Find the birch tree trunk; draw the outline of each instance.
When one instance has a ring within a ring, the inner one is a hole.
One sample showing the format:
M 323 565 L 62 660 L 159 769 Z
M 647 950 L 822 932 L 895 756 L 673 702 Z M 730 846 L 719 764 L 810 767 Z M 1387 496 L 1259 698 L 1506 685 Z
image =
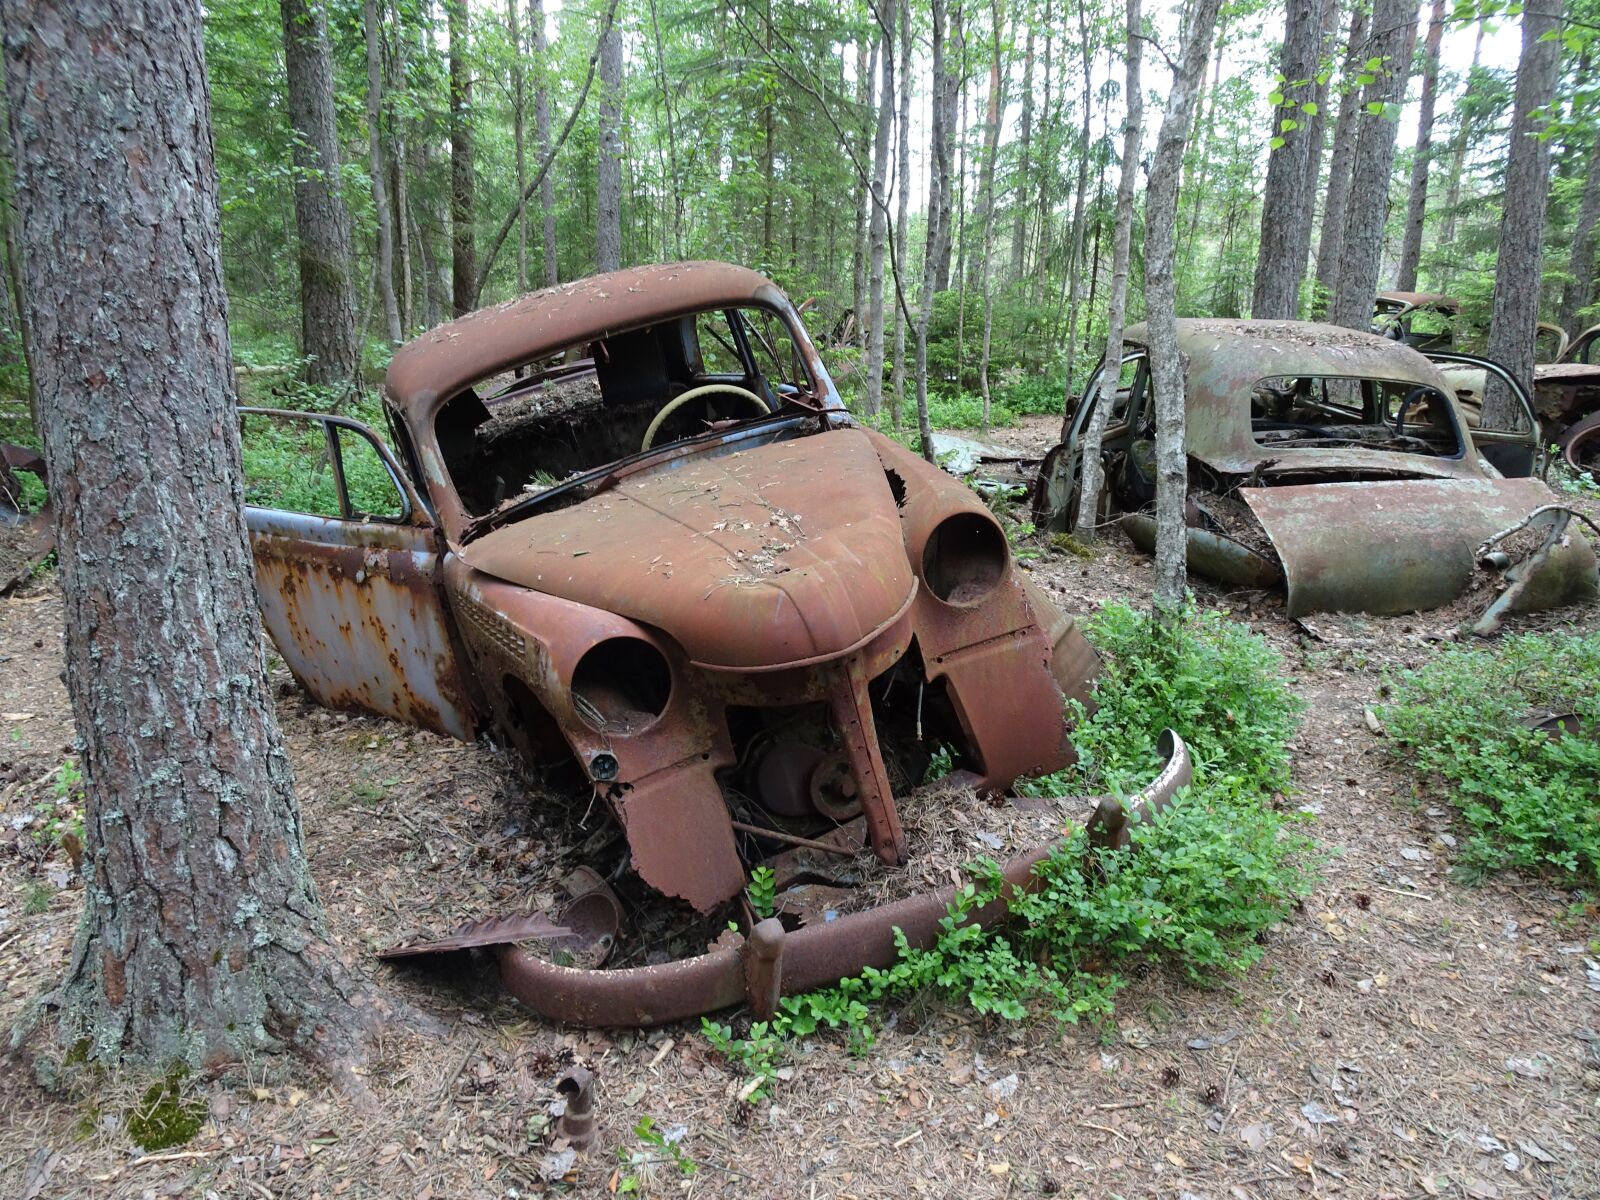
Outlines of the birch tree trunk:
M 1549 146 L 1540 135 L 1548 120 L 1541 112 L 1551 101 L 1560 67 L 1561 41 L 1545 37 L 1560 29 L 1563 0 L 1528 0 L 1522 16 L 1522 45 L 1517 77 L 1501 219 L 1493 304 L 1487 351 L 1532 393 L 1536 327 L 1540 311 L 1543 242 L 1549 186 Z M 1492 376 L 1485 397 L 1482 419 L 1486 427 L 1514 426 L 1515 400 L 1507 388 Z
M 620 29 L 609 22 L 600 40 L 600 68 L 601 90 L 599 110 L 599 143 L 597 173 L 596 263 L 598 272 L 619 270 L 621 263 L 621 182 L 622 160 L 621 126 L 622 112 L 622 41 Z
M 899 26 L 900 66 L 899 109 L 898 115 L 897 198 L 894 269 L 897 292 L 902 296 L 909 293 L 906 273 L 909 220 L 909 199 L 911 187 L 910 156 L 911 70 L 913 5 L 906 0 Z M 894 358 L 891 418 L 894 429 L 900 428 L 905 395 L 906 369 L 906 315 L 897 303 L 894 318 Z
M 889 217 L 887 183 L 894 109 L 894 78 L 893 41 L 895 14 L 893 0 L 884 0 L 881 12 L 883 24 L 878 52 L 881 66 L 877 122 L 875 133 L 871 185 L 873 200 L 869 225 L 869 289 L 866 325 L 866 384 L 865 401 L 867 414 L 874 418 L 881 411 L 885 342 L 884 300 L 886 244 Z
M 379 20 L 376 0 L 363 0 L 363 18 L 368 86 L 367 113 L 369 144 L 369 164 L 376 230 L 377 263 L 375 268 L 385 317 L 386 333 L 391 346 L 399 344 L 403 339 L 400 313 L 394 286 L 394 245 L 392 227 L 392 210 L 388 199 L 386 173 L 381 137 L 383 100 Z
M 475 229 L 476 207 L 471 67 L 467 59 L 469 44 L 468 0 L 445 0 L 450 41 L 448 56 L 450 100 L 451 176 L 450 204 L 452 313 L 459 318 L 475 305 L 477 275 Z
M 1430 167 L 1432 159 L 1432 129 L 1435 115 L 1441 41 L 1446 17 L 1444 0 L 1433 0 L 1426 41 L 1417 135 L 1411 172 L 1402 246 L 1395 287 L 1403 292 L 1416 290 L 1425 220 Z
M 1364 105 L 1384 105 L 1384 116 L 1368 111 L 1356 121 L 1358 127 L 1339 263 L 1338 279 L 1329 316 L 1330 323 L 1364 331 L 1370 327 L 1379 280 L 1397 131 L 1398 106 L 1403 103 L 1411 67 L 1418 15 L 1415 0 L 1375 0 L 1366 57 L 1383 60 L 1363 94 Z
M 1187 587 L 1185 514 L 1187 487 L 1185 366 L 1177 341 L 1174 266 L 1177 189 L 1198 90 L 1202 83 L 1221 0 L 1194 0 L 1187 13 L 1182 44 L 1152 162 L 1146 196 L 1145 280 L 1150 376 L 1156 422 L 1156 573 L 1154 603 L 1157 614 L 1175 614 L 1183 605 Z M 1320 28 L 1319 12 L 1314 27 Z
M 1352 4 L 1351 24 L 1340 81 L 1345 85 L 1332 135 L 1332 146 L 1316 260 L 1317 295 L 1312 309 L 1319 314 L 1327 310 L 1337 286 L 1355 147 L 1355 126 L 1360 107 L 1360 89 L 1352 85 L 1359 51 L 1366 44 L 1367 14 L 1362 2 Z
M 1274 113 L 1273 146 L 1270 152 L 1261 212 L 1261 236 L 1250 315 L 1257 318 L 1292 319 L 1298 315 L 1299 292 L 1307 261 L 1303 247 L 1312 223 L 1316 192 L 1305 187 L 1306 165 L 1312 153 L 1312 113 L 1305 112 L 1305 104 L 1314 106 L 1324 4 L 1334 0 L 1287 0 L 1286 31 L 1281 54 L 1277 92 L 1282 98 Z
M 1086 394 L 1081 403 L 1094 403 L 1081 450 L 1081 486 L 1075 532 L 1082 542 L 1096 538 L 1099 500 L 1104 480 L 1101 457 L 1104 433 L 1120 379 L 1129 266 L 1132 218 L 1143 121 L 1140 63 L 1142 45 L 1140 0 L 1126 0 L 1126 81 L 1124 91 L 1127 106 L 1113 239 L 1113 263 L 1103 367 L 1093 394 Z
M 293 147 L 295 220 L 297 232 L 303 350 L 309 359 L 305 376 L 311 385 L 353 387 L 358 384 L 360 362 L 351 274 L 350 223 L 340 187 L 340 164 L 333 92 L 333 70 L 324 9 L 319 0 L 279 0 L 284 33 L 289 117 L 296 134 Z
M 290 770 L 268 692 L 245 527 L 226 296 L 219 256 L 219 202 L 199 7 L 179 0 L 80 0 L 72 5 L 5 0 L 0 8 L 21 249 L 51 494 L 58 522 L 66 669 L 85 782 L 84 909 L 60 997 L 62 1042 L 105 1065 L 214 1067 L 290 1041 L 332 1062 L 352 1050 L 376 1014 L 325 939 L 320 905 L 308 870 Z M 319 24 L 300 25 L 288 12 L 291 42 Z
M 548 63 L 549 53 L 543 0 L 529 0 L 528 19 L 532 34 L 532 44 L 539 71 L 534 100 L 535 137 L 541 158 L 549 159 L 551 138 L 548 87 Z M 543 281 L 545 286 L 553 286 L 559 282 L 556 240 L 556 221 L 553 170 L 547 170 L 540 186 L 540 203 L 542 218 Z

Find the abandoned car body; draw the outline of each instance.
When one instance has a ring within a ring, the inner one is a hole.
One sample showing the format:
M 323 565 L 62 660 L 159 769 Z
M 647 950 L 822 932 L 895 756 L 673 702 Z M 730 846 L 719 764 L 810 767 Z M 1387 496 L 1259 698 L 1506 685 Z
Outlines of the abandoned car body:
M 1250 588 L 1285 584 L 1291 617 L 1322 611 L 1411 612 L 1446 605 L 1468 587 L 1478 563 L 1477 547 L 1556 497 L 1536 478 L 1505 478 L 1484 456 L 1497 451 L 1530 463 L 1537 430 L 1526 412 L 1515 429 L 1469 429 L 1445 374 L 1417 350 L 1376 335 L 1300 322 L 1181 319 L 1177 338 L 1186 363 L 1190 567 L 1222 582 Z M 1127 352 L 1104 442 L 1108 508 L 1138 545 L 1154 545 L 1153 421 L 1145 328 L 1137 325 L 1126 333 Z M 1595 595 L 1595 554 L 1575 532 L 1565 533 L 1516 594 L 1518 608 L 1553 607 Z M 1076 521 L 1083 435 L 1093 404 L 1079 404 L 1066 439 L 1046 456 L 1035 490 L 1035 516 L 1041 528 L 1066 529 Z M 1098 370 L 1084 390 L 1093 396 Z
M 1020 775 L 1054 771 L 1073 760 L 1063 700 L 1087 700 L 1097 660 L 1079 631 L 1014 567 L 1004 533 L 978 497 L 957 481 L 849 418 L 793 307 L 764 276 L 718 263 L 642 267 L 545 290 L 440 326 L 395 353 L 383 392 L 396 455 L 355 423 L 318 416 L 342 490 L 336 517 L 249 508 L 264 623 L 299 681 L 322 704 L 366 709 L 467 739 L 488 726 L 526 758 L 607 804 L 621 826 L 638 877 L 705 913 L 743 894 L 751 865 L 799 853 L 905 861 L 911 853 L 896 804 L 942 747 L 985 788 L 1002 792 Z M 663 1019 L 668 1007 L 613 972 L 580 972 L 581 982 L 533 980 L 526 963 L 505 977 L 539 1011 L 589 1020 Z M 383 522 L 348 497 L 347 438 L 379 458 L 400 495 Z M 433 948 L 509 944 L 534 935 L 526 924 L 493 922 Z M 839 946 L 819 927 L 829 966 L 860 967 L 871 947 Z M 672 985 L 710 1008 L 716 994 L 681 974 Z M 595 999 L 603 993 L 634 996 L 620 1010 Z

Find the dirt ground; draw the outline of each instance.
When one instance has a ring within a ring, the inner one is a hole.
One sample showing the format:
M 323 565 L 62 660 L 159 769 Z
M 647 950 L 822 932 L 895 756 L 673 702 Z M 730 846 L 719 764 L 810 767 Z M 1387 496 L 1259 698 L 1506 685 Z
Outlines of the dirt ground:
M 372 955 L 399 940 L 494 912 L 523 912 L 549 904 L 552 880 L 576 859 L 571 843 L 601 827 L 536 813 L 504 756 L 385 722 L 323 711 L 305 702 L 280 664 L 274 679 L 332 937 L 357 954 L 375 979 L 448 1023 L 443 1040 L 397 1033 L 377 1048 L 367 1076 L 372 1103 L 364 1109 L 291 1060 L 264 1059 L 222 1079 L 189 1081 L 210 1112 L 193 1140 L 169 1152 L 140 1154 L 122 1125 L 143 1086 L 127 1081 L 68 1096 L 39 1089 L 16 1059 L 0 1059 L 0 1197 L 488 1197 L 619 1191 L 706 1197 L 1225 1197 L 1600 1197 L 1600 968 L 1594 967 L 1595 907 L 1550 882 L 1511 876 L 1470 888 L 1452 880 L 1452 823 L 1392 761 L 1366 719 L 1387 671 L 1423 662 L 1446 623 L 1439 617 L 1285 619 L 1277 597 L 1200 589 L 1203 604 L 1226 607 L 1278 646 L 1307 712 L 1295 745 L 1296 795 L 1330 859 L 1315 895 L 1271 936 L 1266 957 L 1247 977 L 1204 990 L 1154 969 L 1120 994 L 1115 1029 L 995 1025 L 937 1005 L 891 1009 L 873 1050 L 855 1058 L 836 1037 L 806 1042 L 768 1102 L 751 1111 L 735 1098 L 747 1081 L 718 1058 L 693 1024 L 640 1033 L 556 1029 L 524 1015 L 486 982 L 387 970 Z M 61 600 L 43 580 L 0 603 L 0 1018 L 7 1030 L 63 972 L 82 896 L 63 856 L 34 837 L 74 738 L 60 671 Z M 1111 599 L 1149 600 L 1150 564 L 1115 536 L 1089 561 L 1053 552 L 1031 563 L 1035 577 L 1071 612 Z M 562 1183 L 546 1183 L 544 1132 L 556 1074 L 570 1060 L 590 1065 L 599 1079 L 599 1142 Z M 647 1116 L 699 1167 L 687 1175 L 633 1132 Z M 1600 628 L 1592 607 L 1513 620 L 1511 628 Z M 984 439 L 1032 451 L 1050 436 L 1047 418 Z

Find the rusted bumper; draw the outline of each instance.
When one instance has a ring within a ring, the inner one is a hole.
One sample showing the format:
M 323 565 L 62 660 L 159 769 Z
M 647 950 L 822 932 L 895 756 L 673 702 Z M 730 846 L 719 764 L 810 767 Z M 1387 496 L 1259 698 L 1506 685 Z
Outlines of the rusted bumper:
M 618 970 L 580 969 L 546 962 L 511 941 L 493 944 L 505 988 L 528 1009 L 551 1020 L 594 1026 L 646 1026 L 666 1023 L 748 1002 L 758 1017 L 770 1016 L 778 997 L 831 985 L 870 966 L 886 967 L 897 958 L 896 929 L 913 948 L 932 945 L 955 894 L 949 887 L 786 933 L 775 918 L 763 922 L 742 942 L 671 963 Z M 1192 778 L 1187 746 L 1169 730 L 1161 742 L 1168 761 L 1156 778 L 1125 805 L 1133 821 L 1167 804 Z M 1003 866 L 1004 876 L 1012 887 L 1024 892 L 1036 886 L 1035 867 L 1061 845 L 1053 842 L 1015 857 Z M 970 919 L 986 928 L 1004 920 L 1009 908 L 1004 897 L 973 912 Z M 1104 818 L 1104 804 L 1091 821 Z

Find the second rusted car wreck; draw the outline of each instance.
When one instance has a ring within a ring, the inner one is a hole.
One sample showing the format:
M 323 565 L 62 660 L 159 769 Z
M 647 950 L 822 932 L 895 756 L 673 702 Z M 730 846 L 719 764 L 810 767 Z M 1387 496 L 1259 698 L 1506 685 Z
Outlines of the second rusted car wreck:
M 903 830 L 899 805 L 941 750 L 985 792 L 1073 761 L 1064 701 L 1087 701 L 1097 661 L 1081 634 L 1015 567 L 1004 533 L 979 498 L 956 480 L 851 420 L 792 306 L 764 276 L 734 266 L 694 263 L 627 270 L 540 292 L 441 326 L 396 353 L 383 391 L 395 451 L 360 424 L 335 417 L 247 412 L 246 418 L 321 423 L 336 496 L 328 516 L 257 505 L 249 510 L 264 622 L 296 678 L 321 703 L 370 710 L 467 739 L 489 728 L 585 805 L 598 796 L 620 823 L 638 877 L 702 912 L 737 911 L 754 864 L 779 863 L 781 885 L 807 877 L 794 855 L 904 862 L 918 853 Z M 519 940 L 572 937 L 607 920 L 603 884 L 565 913 L 487 922 L 407 953 L 496 945 L 508 987 L 547 1015 L 605 1023 L 654 1022 L 807 985 L 892 957 L 894 925 L 932 927 L 944 906 L 937 893 L 833 921 L 806 913 L 786 952 L 781 924 L 683 963 L 618 972 L 561 967 L 514 948 Z M 1169 769 L 1140 802 L 1162 803 L 1186 778 L 1183 745 L 1172 742 Z
M 1528 400 L 1522 394 L 1515 422 L 1502 429 L 1468 422 L 1447 374 L 1415 348 L 1373 334 L 1301 322 L 1181 319 L 1177 338 L 1186 363 L 1186 446 L 1189 458 L 1189 564 L 1197 573 L 1243 588 L 1285 587 L 1290 617 L 1332 610 L 1393 614 L 1443 607 L 1467 589 L 1482 559 L 1507 568 L 1509 602 L 1519 609 L 1547 608 L 1591 598 L 1596 594 L 1596 556 L 1545 483 L 1527 476 L 1541 434 Z M 1154 415 L 1143 325 L 1126 334 L 1126 351 L 1104 440 L 1107 485 L 1102 519 L 1119 521 L 1134 542 L 1147 550 L 1154 544 Z M 1076 522 L 1083 436 L 1094 404 L 1082 404 L 1074 415 L 1067 440 L 1047 455 L 1034 494 L 1036 520 L 1041 528 L 1064 529 Z M 1551 543 L 1524 567 L 1492 556 L 1498 538 L 1529 516 Z M 1479 371 L 1494 367 L 1486 360 L 1452 356 Z

